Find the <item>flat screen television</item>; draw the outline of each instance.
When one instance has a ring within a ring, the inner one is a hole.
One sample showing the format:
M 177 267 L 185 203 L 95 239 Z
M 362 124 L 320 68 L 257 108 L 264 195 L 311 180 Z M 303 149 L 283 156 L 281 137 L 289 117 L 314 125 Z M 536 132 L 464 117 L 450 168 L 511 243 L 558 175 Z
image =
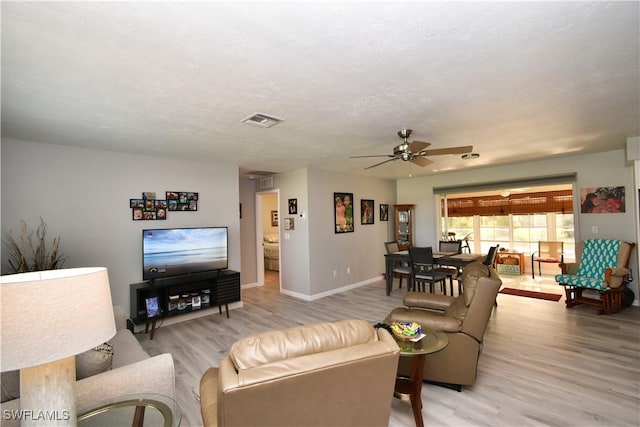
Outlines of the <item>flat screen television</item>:
M 207 271 L 228 269 L 228 227 L 202 227 L 196 228 L 146 229 L 142 231 L 143 281 Z

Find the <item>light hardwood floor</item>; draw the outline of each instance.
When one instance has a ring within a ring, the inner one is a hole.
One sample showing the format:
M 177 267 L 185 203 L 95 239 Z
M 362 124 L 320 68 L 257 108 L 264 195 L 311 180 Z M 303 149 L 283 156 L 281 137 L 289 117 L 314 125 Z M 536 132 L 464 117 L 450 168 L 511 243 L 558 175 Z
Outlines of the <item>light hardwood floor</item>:
M 564 308 L 564 297 L 557 302 L 500 294 L 485 335 L 484 350 L 480 357 L 476 384 L 459 392 L 423 383 L 422 393 L 425 426 L 640 426 L 640 307 L 633 306 L 617 314 L 597 317 L 594 307 Z M 201 425 L 198 400 L 195 396 L 201 375 L 209 366 L 216 366 L 236 340 L 251 333 L 309 323 L 347 318 L 362 318 L 374 323 L 383 319 L 392 308 L 402 305 L 403 290 L 398 290 L 396 281 L 391 296 L 386 296 L 383 280 L 350 291 L 308 302 L 281 295 L 276 288 L 258 287 L 243 290 L 244 308 L 232 310 L 230 320 L 213 309 L 210 316 L 162 327 L 151 342 L 145 334 L 137 335 L 145 349 L 152 355 L 169 352 L 173 355 L 176 369 L 176 385 L 183 426 Z M 504 286 L 558 293 L 562 290 L 549 278 L 531 280 L 530 276 L 503 276 Z M 389 426 L 414 426 L 413 416 L 408 403 L 394 398 Z

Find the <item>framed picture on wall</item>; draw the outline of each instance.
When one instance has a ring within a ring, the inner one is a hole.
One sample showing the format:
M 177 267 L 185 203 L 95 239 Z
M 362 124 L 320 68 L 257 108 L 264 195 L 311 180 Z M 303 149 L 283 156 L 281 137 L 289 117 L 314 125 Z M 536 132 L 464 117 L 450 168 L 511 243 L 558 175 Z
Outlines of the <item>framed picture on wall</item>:
M 380 221 L 388 221 L 388 204 L 381 204 L 380 203 L 379 208 Z
M 170 211 L 198 211 L 199 192 L 189 192 L 167 191 L 166 193 L 167 209 Z
M 625 205 L 625 189 L 624 185 L 619 187 L 604 187 L 582 188 L 580 193 L 581 201 L 581 213 L 624 213 L 626 208 Z
M 345 233 L 354 231 L 353 210 L 353 193 L 339 193 L 335 192 L 333 200 L 334 206 L 334 233 Z
M 288 210 L 289 214 L 297 214 L 297 199 L 288 199 Z
M 361 199 L 361 224 L 374 224 L 374 200 Z
M 271 226 L 276 227 L 278 226 L 278 211 L 276 210 L 272 210 L 271 213 Z
M 284 219 L 284 226 L 285 230 L 294 230 L 295 228 L 295 224 L 294 217 L 288 217 Z

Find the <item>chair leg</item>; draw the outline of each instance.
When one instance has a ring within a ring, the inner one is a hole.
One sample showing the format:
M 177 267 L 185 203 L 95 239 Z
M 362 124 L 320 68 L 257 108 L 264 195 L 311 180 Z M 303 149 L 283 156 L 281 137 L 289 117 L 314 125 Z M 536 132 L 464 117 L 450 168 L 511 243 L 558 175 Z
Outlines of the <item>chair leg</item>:
M 532 278 L 535 279 L 535 274 L 534 261 L 534 257 L 535 256 L 531 255 L 531 266 L 532 274 Z
M 399 289 L 403 289 L 402 288 L 403 275 L 401 273 L 399 276 Z
M 539 273 L 540 278 L 542 276 L 541 271 L 541 263 L 542 262 L 538 261 Z

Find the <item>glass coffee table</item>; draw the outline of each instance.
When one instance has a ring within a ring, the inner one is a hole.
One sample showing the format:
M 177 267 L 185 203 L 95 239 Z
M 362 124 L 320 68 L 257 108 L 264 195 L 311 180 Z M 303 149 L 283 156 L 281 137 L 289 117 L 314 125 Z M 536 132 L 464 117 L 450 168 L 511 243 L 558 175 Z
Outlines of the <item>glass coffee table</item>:
M 409 378 L 399 376 L 396 380 L 394 396 L 403 399 L 410 399 L 415 421 L 417 427 L 423 427 L 421 391 L 423 379 L 423 374 L 425 362 L 425 356 L 443 349 L 448 345 L 448 337 L 444 332 L 422 327 L 422 333 L 426 335 L 420 340 L 416 342 L 402 339 L 393 335 L 400 349 L 400 357 L 413 357 Z
M 124 426 L 141 427 L 145 426 L 162 427 L 179 427 L 181 420 L 181 411 L 176 401 L 161 394 L 144 394 L 126 395 L 106 401 L 78 415 L 78 427 L 99 426 Z

